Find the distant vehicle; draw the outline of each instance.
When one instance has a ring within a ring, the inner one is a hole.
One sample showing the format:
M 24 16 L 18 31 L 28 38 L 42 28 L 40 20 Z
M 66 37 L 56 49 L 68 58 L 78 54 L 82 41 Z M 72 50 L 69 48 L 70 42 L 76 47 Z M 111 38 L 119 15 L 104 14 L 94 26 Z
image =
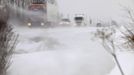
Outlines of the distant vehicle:
M 80 14 L 76 14 L 74 18 L 75 22 L 77 25 L 77 26 L 81 26 L 84 20 L 84 16 Z
M 30 13 L 27 19 L 27 24 L 29 27 L 34 26 L 45 26 L 45 25 L 47 22 L 46 16 L 47 14 L 46 2 L 43 0 L 37 0 L 33 1 L 33 3 L 29 5 L 28 9 L 30 12 Z
M 64 20 L 63 18 L 59 24 L 63 26 L 70 26 L 71 24 L 70 20 L 68 18 L 64 18 Z

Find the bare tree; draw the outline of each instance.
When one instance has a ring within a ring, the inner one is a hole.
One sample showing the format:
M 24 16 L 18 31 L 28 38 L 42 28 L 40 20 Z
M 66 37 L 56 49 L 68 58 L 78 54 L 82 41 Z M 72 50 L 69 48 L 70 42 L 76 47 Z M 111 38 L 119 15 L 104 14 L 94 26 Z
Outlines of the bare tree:
M 97 30 L 97 31 L 95 35 L 101 39 L 102 40 L 102 44 L 105 49 L 114 59 L 121 73 L 121 75 L 125 75 L 123 69 L 122 69 L 117 57 L 116 52 L 116 48 L 114 42 L 114 40 L 112 36 L 114 36 L 115 30 L 116 29 L 112 28 L 108 27 L 109 28 L 104 28 Z
M 10 60 L 13 53 L 13 51 L 15 47 L 17 39 L 17 34 L 16 36 L 12 30 L 14 29 L 9 25 L 8 25 L 7 21 L 8 23 L 9 13 L 7 7 L 3 7 L 1 8 L 0 9 L 0 15 L 1 13 L 0 18 L 0 75 L 6 75 L 7 70 L 10 65 Z
M 128 22 L 127 26 L 123 26 L 123 27 L 125 30 L 125 31 L 124 33 L 121 29 L 120 32 L 124 35 L 123 38 L 125 41 L 126 39 L 125 43 L 122 43 L 126 46 L 124 47 L 128 49 L 129 48 L 131 48 L 133 51 L 134 47 L 134 11 L 132 9 L 125 7 L 123 7 L 123 10 L 126 12 L 127 16 L 125 17 L 129 19 L 129 24 Z

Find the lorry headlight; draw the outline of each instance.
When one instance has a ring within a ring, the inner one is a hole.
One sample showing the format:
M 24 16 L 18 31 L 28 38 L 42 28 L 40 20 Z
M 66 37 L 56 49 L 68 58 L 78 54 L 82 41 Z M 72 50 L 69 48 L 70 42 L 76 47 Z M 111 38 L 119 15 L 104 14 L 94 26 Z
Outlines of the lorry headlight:
M 44 26 L 44 23 L 41 23 L 41 26 Z
M 28 27 L 29 26 L 33 25 L 31 23 L 27 23 Z

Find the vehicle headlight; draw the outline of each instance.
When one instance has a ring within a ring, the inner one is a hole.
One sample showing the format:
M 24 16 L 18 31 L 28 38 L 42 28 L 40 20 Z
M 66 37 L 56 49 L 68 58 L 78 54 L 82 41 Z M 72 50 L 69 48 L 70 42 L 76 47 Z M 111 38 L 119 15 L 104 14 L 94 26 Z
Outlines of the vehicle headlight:
M 46 24 L 42 23 L 41 22 L 41 26 L 44 26 Z
M 33 25 L 31 23 L 27 23 L 28 27 L 29 26 Z

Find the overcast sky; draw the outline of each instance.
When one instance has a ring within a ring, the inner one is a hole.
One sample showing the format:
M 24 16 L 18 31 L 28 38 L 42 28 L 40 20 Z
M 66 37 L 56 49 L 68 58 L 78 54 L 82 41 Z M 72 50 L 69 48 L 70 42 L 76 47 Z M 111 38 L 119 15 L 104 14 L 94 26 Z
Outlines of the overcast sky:
M 101 17 L 105 18 L 106 17 L 113 17 L 115 18 L 120 15 L 121 11 L 122 11 L 120 7 L 122 7 L 119 5 L 128 6 L 132 6 L 132 2 L 134 5 L 134 1 L 132 0 L 57 0 L 60 12 L 63 13 L 65 14 L 63 15 L 72 14 L 85 14 L 92 17 L 99 17 L 97 18 Z

